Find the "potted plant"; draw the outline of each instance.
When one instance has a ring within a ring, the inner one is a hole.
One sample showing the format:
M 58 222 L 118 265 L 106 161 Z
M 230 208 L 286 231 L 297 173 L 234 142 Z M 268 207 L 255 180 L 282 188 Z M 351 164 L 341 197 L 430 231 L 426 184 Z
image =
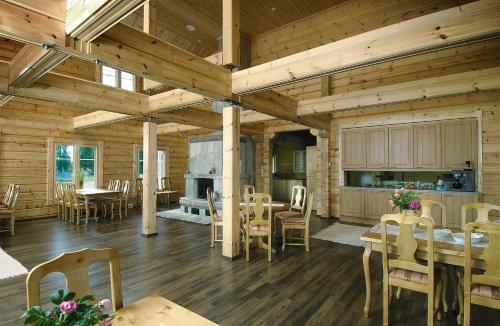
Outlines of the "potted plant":
M 401 213 L 410 214 L 415 214 L 415 211 L 421 208 L 420 200 L 413 191 L 403 188 L 400 189 L 396 189 L 391 195 L 390 203 L 393 208 L 398 207 Z
M 92 295 L 87 295 L 79 299 L 75 297 L 75 293 L 60 289 L 55 293 L 51 295 L 50 300 L 55 306 L 50 309 L 44 311 L 40 306 L 33 306 L 22 315 L 25 325 L 46 326 L 110 326 L 116 314 L 111 312 L 112 305 L 110 299 L 104 299 L 97 303 L 92 304 L 95 300 Z
M 81 189 L 83 188 L 84 182 L 84 171 L 82 170 L 79 172 L 77 172 L 76 177 L 78 184 L 78 188 Z

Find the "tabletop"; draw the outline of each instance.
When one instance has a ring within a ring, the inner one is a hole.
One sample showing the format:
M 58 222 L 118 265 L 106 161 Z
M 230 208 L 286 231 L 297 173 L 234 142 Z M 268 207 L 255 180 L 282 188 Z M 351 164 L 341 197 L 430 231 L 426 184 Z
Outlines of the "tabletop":
M 211 321 L 179 305 L 164 298 L 157 294 L 154 294 L 142 299 L 119 310 L 117 315 L 113 321 L 113 326 L 157 326 L 184 325 L 188 326 L 197 325 L 218 325 Z
M 281 208 L 285 207 L 285 203 L 283 202 L 279 202 L 273 201 L 271 204 L 271 207 L 281 207 Z M 255 205 L 255 203 L 252 203 L 240 202 L 240 207 L 244 207 L 247 205 L 251 206 L 249 207 L 254 207 Z M 269 207 L 270 205 L 269 203 L 263 203 L 264 208 L 265 207 Z
M 83 189 L 77 189 L 76 191 L 77 195 L 86 196 L 91 195 L 110 194 L 118 194 L 122 192 L 120 191 L 113 190 L 94 188 L 87 188 Z

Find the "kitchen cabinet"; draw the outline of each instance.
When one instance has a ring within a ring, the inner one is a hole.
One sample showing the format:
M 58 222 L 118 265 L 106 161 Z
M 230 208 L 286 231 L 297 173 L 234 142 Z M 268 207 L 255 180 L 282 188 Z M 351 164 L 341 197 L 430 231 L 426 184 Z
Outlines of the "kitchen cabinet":
M 415 191 L 416 195 L 422 200 L 432 200 L 432 201 L 441 203 L 442 201 L 442 197 L 441 193 Z M 434 206 L 432 210 L 432 215 L 434 219 L 435 223 L 435 227 L 445 227 L 442 223 L 442 209 L 438 206 Z
M 414 147 L 413 138 L 413 127 L 408 125 L 404 126 L 399 126 L 389 127 L 388 131 L 389 135 L 389 151 L 388 149 L 389 155 L 389 168 L 394 169 L 402 169 L 413 168 L 413 145 Z
M 461 208 L 463 204 L 479 201 L 479 195 L 456 194 L 452 194 L 442 193 L 442 203 L 446 206 L 447 210 L 447 228 L 461 228 Z M 470 222 L 476 218 L 476 214 L 471 210 L 467 210 L 467 217 Z
M 365 130 L 361 128 L 356 128 L 354 129 L 347 129 L 343 130 L 342 137 L 342 165 L 344 170 L 366 168 L 366 149 L 365 134 Z
M 464 169 L 466 161 L 471 161 L 474 169 L 477 169 L 476 163 L 477 161 L 477 137 L 476 120 L 464 119 L 462 120 L 456 120 L 442 123 L 441 126 L 442 152 L 442 169 Z
M 384 127 L 379 127 L 375 128 L 368 128 L 365 130 L 366 144 L 366 167 L 374 169 L 387 168 L 388 166 L 388 128 Z
M 376 221 L 371 221 L 371 223 L 378 223 L 378 222 L 382 216 L 390 212 L 388 202 L 391 192 L 384 190 L 379 190 L 375 189 L 371 190 L 367 188 L 364 193 L 364 217 Z
M 359 189 L 353 188 L 341 188 L 340 191 L 340 213 L 342 217 L 355 217 L 359 218 L 364 217 L 364 189 L 360 188 Z
M 426 123 L 424 124 L 418 124 L 414 125 L 414 168 L 419 169 L 441 169 L 441 123 Z

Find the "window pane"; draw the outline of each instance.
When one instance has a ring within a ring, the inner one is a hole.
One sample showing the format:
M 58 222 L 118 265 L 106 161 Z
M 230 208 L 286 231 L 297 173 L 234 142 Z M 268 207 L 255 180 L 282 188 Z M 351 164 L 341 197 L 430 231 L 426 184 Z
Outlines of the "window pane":
M 143 176 L 143 149 L 139 149 L 138 152 L 138 174 L 141 179 Z
M 102 83 L 106 85 L 117 87 L 116 79 L 116 75 L 117 73 L 116 69 L 111 68 L 106 66 L 103 66 L 102 69 Z
M 135 79 L 133 75 L 129 73 L 121 71 L 121 88 L 126 90 L 133 91 L 135 90 L 135 82 L 134 84 Z
M 96 163 L 95 158 L 96 148 L 91 146 L 80 146 L 80 172 L 83 176 L 84 180 L 83 188 L 96 188 Z
M 139 169 L 138 174 L 140 178 L 143 178 L 143 161 L 140 161 L 139 164 Z
M 158 176 L 158 180 L 161 180 L 161 178 L 165 177 L 165 152 L 163 151 L 158 151 L 157 154 L 157 166 Z M 160 182 L 159 184 L 161 184 Z
M 74 162 L 73 155 L 73 149 L 74 149 L 72 145 L 56 145 L 56 182 L 61 183 L 72 183 L 73 181 Z

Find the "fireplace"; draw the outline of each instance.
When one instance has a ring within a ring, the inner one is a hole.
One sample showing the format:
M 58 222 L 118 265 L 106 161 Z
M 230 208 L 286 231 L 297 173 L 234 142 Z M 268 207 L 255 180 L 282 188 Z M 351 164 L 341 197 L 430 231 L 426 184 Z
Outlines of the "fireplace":
M 209 178 L 198 178 L 196 179 L 197 189 L 197 198 L 200 199 L 207 199 L 207 188 L 214 188 L 214 180 Z

